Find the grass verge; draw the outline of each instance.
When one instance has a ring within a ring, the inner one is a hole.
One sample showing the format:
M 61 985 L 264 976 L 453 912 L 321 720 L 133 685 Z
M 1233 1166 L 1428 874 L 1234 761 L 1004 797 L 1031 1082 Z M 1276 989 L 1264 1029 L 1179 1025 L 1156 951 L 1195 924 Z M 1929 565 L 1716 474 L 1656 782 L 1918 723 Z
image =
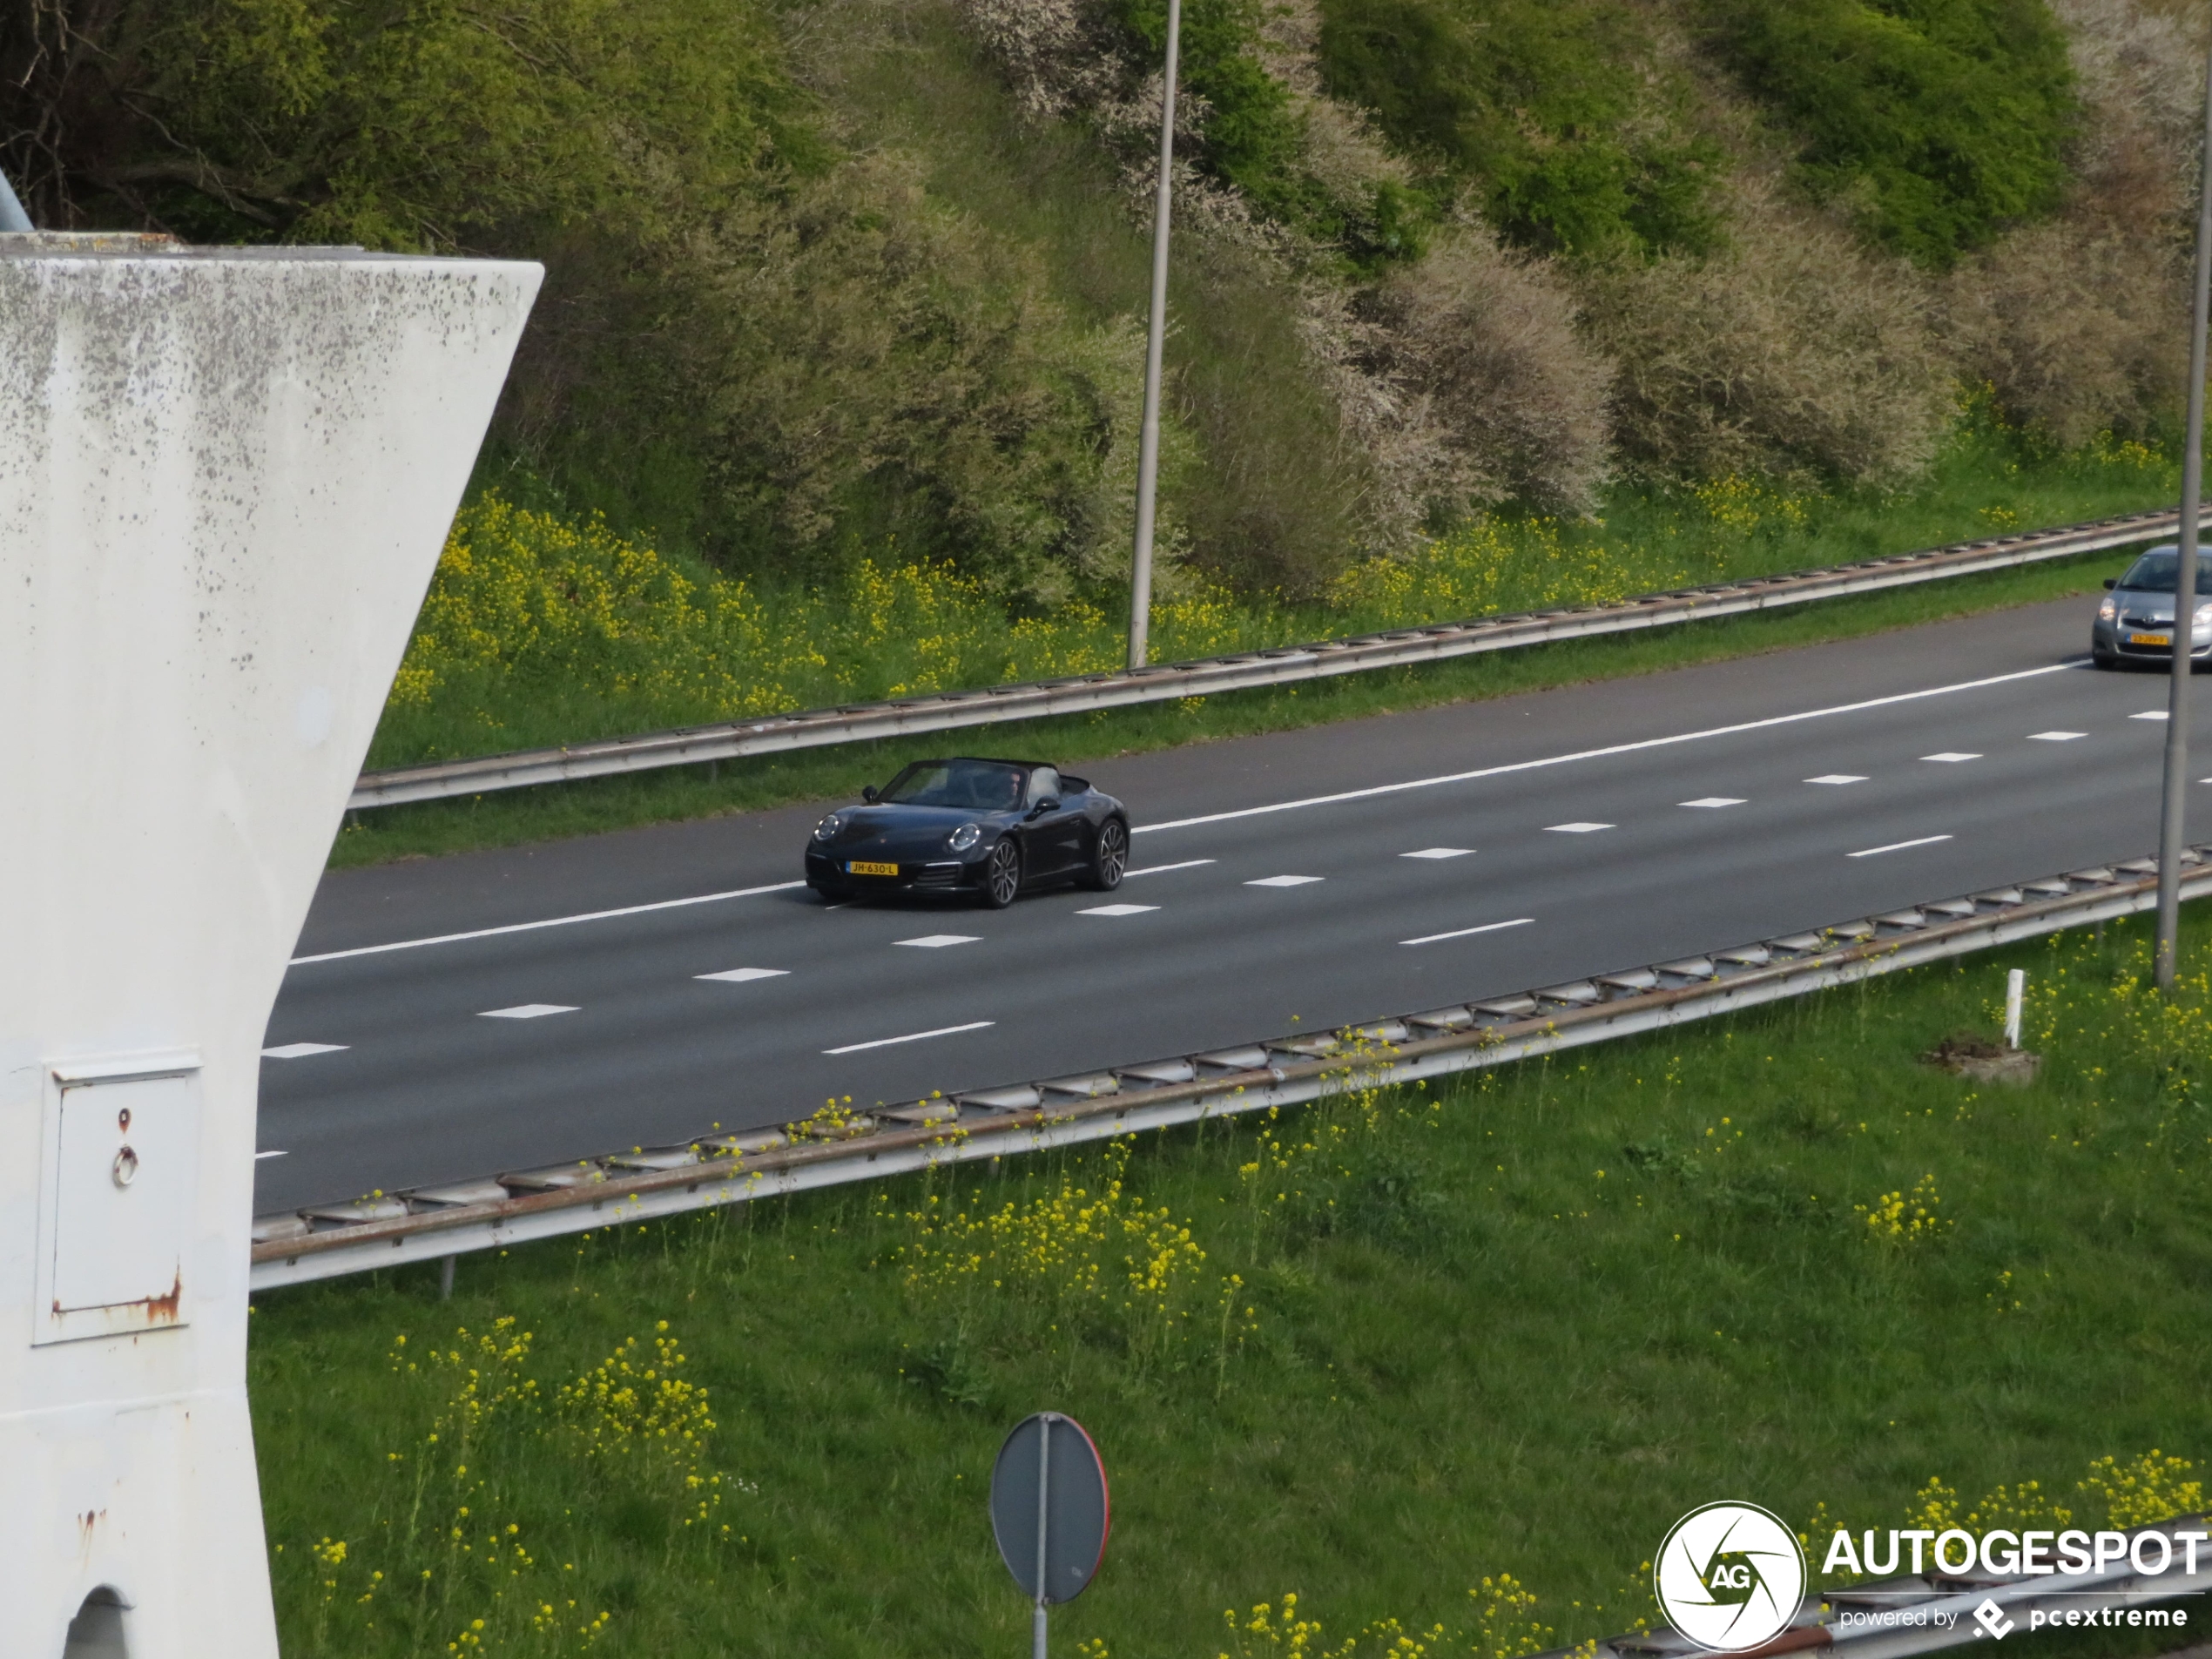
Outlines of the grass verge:
M 1047 755 L 1067 764 L 1591 681 L 1616 678 L 1870 634 L 2094 591 L 2124 556 L 2101 554 L 1756 615 L 1680 624 L 1646 633 L 1574 641 L 1274 688 L 898 740 L 838 745 L 760 758 L 374 810 L 351 817 L 334 844 L 330 868 L 552 840 L 819 799 L 855 797 L 863 784 L 882 781 L 907 760 L 954 750 Z
M 1684 1509 L 1724 1495 L 1858 1529 L 1941 1512 L 2070 1509 L 2077 1526 L 2201 1502 L 2206 1206 L 2212 1146 L 2212 915 L 2187 916 L 2183 994 L 2168 1005 L 2146 989 L 2147 923 L 2115 925 L 1436 1089 L 1349 1096 L 1297 1112 L 917 1177 L 462 1261 L 454 1302 L 421 1269 L 270 1295 L 256 1312 L 251 1382 L 287 1651 L 308 1654 L 565 1653 L 927 1655 L 1020 1651 L 1028 1614 L 994 1557 L 982 1496 L 998 1439 L 1018 1416 L 1047 1406 L 1076 1414 L 1097 1438 L 1115 1480 L 1115 1539 L 1097 1586 L 1054 1617 L 1058 1651 L 1128 1656 L 1274 1652 L 1304 1619 L 1315 1659 L 1383 1622 L 1446 1631 L 1426 1650 L 1507 1656 L 1627 1628 L 1645 1609 L 1638 1568 Z M 2028 1041 L 2046 1062 L 2030 1086 L 1980 1085 L 1921 1062 L 1946 1035 L 1991 1032 L 2008 966 L 2029 971 Z M 2017 1640 L 2047 1656 L 2155 1651 L 2120 1634 Z

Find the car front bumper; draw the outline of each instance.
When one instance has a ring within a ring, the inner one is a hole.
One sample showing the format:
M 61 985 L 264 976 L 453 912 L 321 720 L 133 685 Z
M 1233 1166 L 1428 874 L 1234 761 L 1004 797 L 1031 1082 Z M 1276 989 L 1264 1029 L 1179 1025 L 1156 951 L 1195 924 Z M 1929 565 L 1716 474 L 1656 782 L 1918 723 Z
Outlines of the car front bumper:
M 983 861 L 980 856 L 968 860 L 941 856 L 926 860 L 899 860 L 897 875 L 853 873 L 849 867 L 854 858 L 841 852 L 827 853 L 809 846 L 805 860 L 806 883 L 816 890 L 854 894 L 955 891 L 977 888 L 981 885 Z M 892 862 L 889 859 L 865 860 L 861 862 Z
M 2092 651 L 2100 657 L 2143 661 L 2170 661 L 2172 657 L 2172 636 L 2170 622 L 2148 624 L 2099 617 L 2093 625 Z M 2192 630 L 2190 654 L 2195 660 L 2212 659 L 2212 626 L 2199 626 Z M 2159 643 L 2145 644 L 2138 641 L 2154 637 Z

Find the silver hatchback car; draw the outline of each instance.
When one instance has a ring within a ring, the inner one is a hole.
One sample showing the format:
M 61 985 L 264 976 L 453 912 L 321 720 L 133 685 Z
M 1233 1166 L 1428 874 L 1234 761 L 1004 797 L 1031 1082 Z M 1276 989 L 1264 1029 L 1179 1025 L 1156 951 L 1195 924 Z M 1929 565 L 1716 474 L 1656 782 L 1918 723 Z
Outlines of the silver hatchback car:
M 2152 549 L 2140 556 L 2121 577 L 2105 582 L 2108 592 L 2100 604 L 2093 627 L 2091 651 L 2094 665 L 2109 669 L 2128 661 L 2171 664 L 2179 547 L 2170 544 Z M 2191 631 L 2190 652 L 2195 668 L 2212 659 L 2212 550 L 2201 550 L 2197 564 L 2196 600 Z

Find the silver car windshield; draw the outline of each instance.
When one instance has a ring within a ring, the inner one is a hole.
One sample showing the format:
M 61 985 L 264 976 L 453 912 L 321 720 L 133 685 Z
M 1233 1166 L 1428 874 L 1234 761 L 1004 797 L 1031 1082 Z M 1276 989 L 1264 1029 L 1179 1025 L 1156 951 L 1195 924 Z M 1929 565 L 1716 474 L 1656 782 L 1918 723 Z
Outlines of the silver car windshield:
M 957 808 L 986 812 L 1012 810 L 1022 801 L 1024 776 L 1022 768 L 991 762 L 958 759 L 914 763 L 900 772 L 877 798 L 887 803 Z
M 2179 557 L 2176 548 L 2155 549 L 2139 557 L 2117 584 L 2123 589 L 2140 591 L 2170 593 L 2175 591 Z M 2212 555 L 2199 553 L 2195 589 L 2200 597 L 2212 597 Z

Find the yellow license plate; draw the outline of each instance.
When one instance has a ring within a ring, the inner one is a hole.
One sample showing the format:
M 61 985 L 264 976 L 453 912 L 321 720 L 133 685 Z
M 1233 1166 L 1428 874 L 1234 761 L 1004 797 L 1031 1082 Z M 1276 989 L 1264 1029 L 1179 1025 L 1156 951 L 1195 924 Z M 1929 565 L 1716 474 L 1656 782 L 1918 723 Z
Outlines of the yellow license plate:
M 861 861 L 850 861 L 847 867 L 849 874 L 896 877 L 900 872 L 900 866 L 895 863 Z
M 2172 643 L 2170 635 L 2137 632 L 2129 635 L 2129 643 L 2134 645 L 2169 646 Z

